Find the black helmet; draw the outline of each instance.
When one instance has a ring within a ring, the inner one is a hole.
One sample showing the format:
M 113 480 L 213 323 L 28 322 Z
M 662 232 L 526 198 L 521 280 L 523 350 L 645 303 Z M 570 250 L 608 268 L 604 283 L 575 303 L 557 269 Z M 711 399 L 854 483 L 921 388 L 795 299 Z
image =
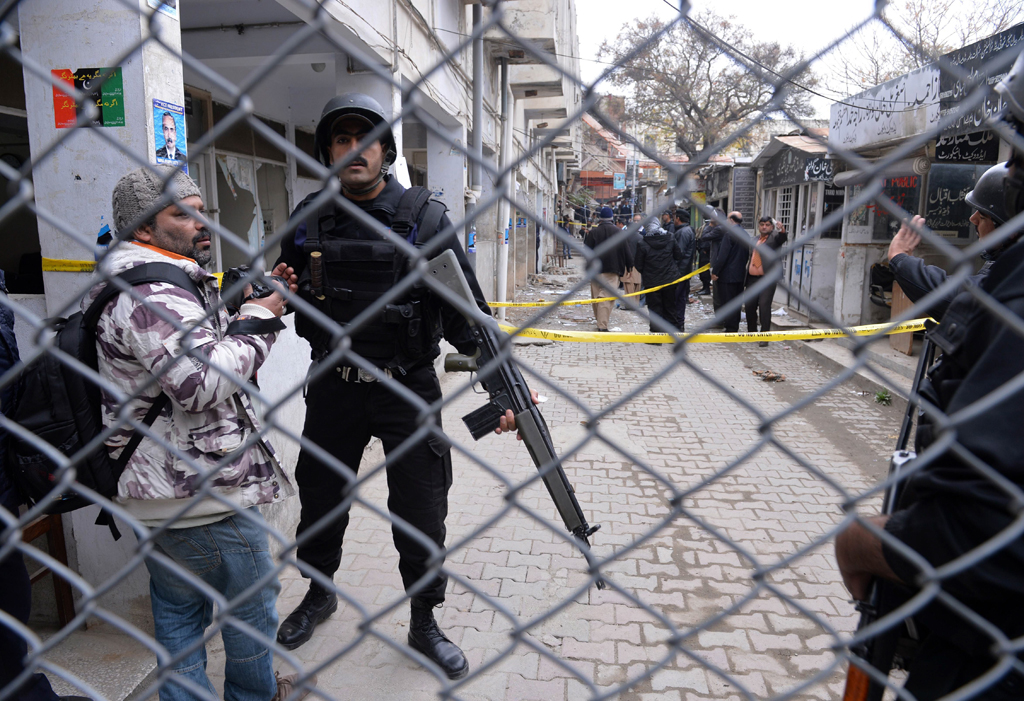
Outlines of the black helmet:
M 388 120 L 380 104 L 370 96 L 360 93 L 346 93 L 331 99 L 324 107 L 315 131 L 315 143 L 317 158 L 326 166 L 330 166 L 329 148 L 331 137 L 331 130 L 335 122 L 343 116 L 352 115 L 361 117 L 375 127 Z M 393 133 L 390 125 L 380 137 L 385 152 L 382 171 L 386 171 L 397 159 L 397 152 Z
M 995 89 L 1006 109 L 1003 116 L 1015 119 L 1018 125 L 1024 125 L 1024 51 L 1022 51 L 1009 71 L 997 85 Z
M 1023 50 L 1008 73 L 997 85 L 995 89 L 1004 107 L 999 117 L 1024 137 L 1024 52 Z M 1004 184 L 1004 212 L 1013 216 L 1024 210 L 1024 153 L 1015 148 L 1008 166 L 1009 171 Z
M 1004 197 L 1004 186 L 1008 171 L 1006 162 L 991 167 L 982 174 L 975 186 L 965 197 L 966 202 L 974 208 L 988 216 L 998 225 L 1004 224 L 1009 218 L 1006 213 Z

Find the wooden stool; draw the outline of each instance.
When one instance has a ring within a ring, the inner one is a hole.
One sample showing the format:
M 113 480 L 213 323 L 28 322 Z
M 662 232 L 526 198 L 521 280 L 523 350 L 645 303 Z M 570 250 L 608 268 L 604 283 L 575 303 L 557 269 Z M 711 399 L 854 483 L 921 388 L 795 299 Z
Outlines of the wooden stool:
M 61 514 L 41 516 L 27 525 L 23 531 L 22 540 L 27 543 L 32 541 L 44 534 L 46 535 L 50 557 L 65 565 L 68 564 Z M 48 574 L 52 575 L 58 618 L 62 628 L 76 616 L 71 585 L 47 567 L 43 566 L 30 575 L 30 581 L 33 585 Z

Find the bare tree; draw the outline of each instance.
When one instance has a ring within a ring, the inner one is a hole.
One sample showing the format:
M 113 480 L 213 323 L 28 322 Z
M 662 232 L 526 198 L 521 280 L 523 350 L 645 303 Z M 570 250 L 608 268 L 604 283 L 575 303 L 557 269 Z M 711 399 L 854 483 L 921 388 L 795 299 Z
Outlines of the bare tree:
M 613 42 L 602 44 L 599 55 L 621 65 L 610 77 L 611 82 L 627 90 L 627 119 L 669 138 L 691 159 L 729 135 L 731 128 L 767 110 L 775 94 L 776 86 L 801 59 L 795 50 L 775 42 L 753 40 L 751 32 L 731 18 L 706 10 L 674 26 L 656 39 L 652 39 L 664 26 L 662 21 L 653 17 L 626 27 Z M 806 90 L 795 88 L 787 93 L 784 105 L 789 114 L 800 116 L 812 113 Z M 801 86 L 814 87 L 817 79 L 806 70 L 796 80 Z M 639 53 L 628 58 L 639 47 Z
M 846 94 L 859 92 L 931 63 L 936 57 L 1004 30 L 1024 19 L 1024 6 L 1017 0 L 900 0 L 886 5 L 883 16 L 898 31 L 899 37 L 886 25 L 877 22 L 863 29 L 841 45 L 826 58 L 830 73 L 843 87 Z

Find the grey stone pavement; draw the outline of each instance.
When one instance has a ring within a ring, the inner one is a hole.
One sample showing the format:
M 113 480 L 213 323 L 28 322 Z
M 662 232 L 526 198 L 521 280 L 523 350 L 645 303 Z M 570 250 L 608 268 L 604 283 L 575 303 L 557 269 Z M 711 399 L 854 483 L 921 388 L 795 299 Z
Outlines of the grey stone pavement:
M 548 521 L 543 524 L 514 506 L 491 528 L 464 540 L 505 506 L 505 485 L 467 456 L 470 452 L 517 485 L 536 474 L 525 447 L 509 436 L 489 436 L 474 444 L 459 418 L 484 402 L 484 396 L 465 392 L 445 407 L 444 425 L 454 442 L 454 482 L 450 495 L 448 569 L 470 584 L 450 583 L 447 602 L 438 612 L 442 628 L 468 655 L 474 673 L 450 692 L 464 699 L 583 699 L 619 693 L 616 698 L 674 700 L 768 698 L 794 690 L 822 672 L 821 678 L 794 694 L 799 699 L 841 699 L 845 665 L 837 665 L 831 646 L 855 628 L 857 618 L 835 567 L 833 541 L 845 490 L 852 494 L 865 491 L 884 473 L 901 416 L 896 407 L 881 407 L 868 393 L 850 385 L 839 386 L 808 407 L 774 423 L 770 434 L 786 448 L 759 444 L 762 418 L 779 414 L 829 381 L 833 374 L 782 342 L 763 348 L 752 345 L 690 344 L 685 355 L 691 366 L 676 364 L 664 376 L 599 421 L 597 435 L 570 453 L 565 452 L 587 435 L 583 423 L 670 365 L 675 357 L 667 347 L 617 343 L 557 343 L 516 347 L 529 382 L 549 398 L 541 407 L 583 510 L 601 529 L 592 540 L 597 557 L 617 556 L 601 570 L 621 591 L 586 588 L 586 562 L 559 534 L 564 531 L 547 493 L 538 482 L 523 491 L 518 501 Z M 363 633 L 358 607 L 345 603 L 294 656 L 308 669 L 320 665 L 318 688 L 326 699 L 436 699 L 443 683 L 396 647 L 407 635 L 408 605 L 404 602 Z M 336 584 L 374 614 L 403 598 L 389 522 L 363 507 L 355 506 Z M 564 307 L 539 326 L 593 330 L 590 306 Z M 300 601 L 308 584 L 291 568 L 282 576 L 281 619 Z M 364 497 L 386 511 L 386 481 L 378 475 L 363 488 Z M 647 325 L 636 313 L 616 309 L 610 326 L 642 331 Z M 672 514 L 666 482 L 687 493 L 683 514 Z M 785 374 L 785 383 L 765 383 L 752 373 L 765 368 Z M 691 305 L 688 322 L 710 315 L 710 301 Z M 727 386 L 754 409 L 744 407 L 712 384 L 710 377 Z M 217 688 L 223 684 L 215 671 L 224 654 L 213 649 L 210 674 Z M 755 581 L 754 569 L 774 566 L 800 551 L 800 555 Z M 467 380 L 450 376 L 441 383 L 449 396 Z M 362 466 L 381 462 L 379 446 L 371 445 Z M 548 292 L 568 278 L 550 278 L 533 288 Z M 532 372 L 561 388 L 573 401 L 547 387 Z M 665 644 L 671 636 L 683 636 L 680 650 Z M 877 508 L 877 500 L 866 501 L 864 512 Z M 277 660 L 283 672 L 292 671 L 287 661 Z

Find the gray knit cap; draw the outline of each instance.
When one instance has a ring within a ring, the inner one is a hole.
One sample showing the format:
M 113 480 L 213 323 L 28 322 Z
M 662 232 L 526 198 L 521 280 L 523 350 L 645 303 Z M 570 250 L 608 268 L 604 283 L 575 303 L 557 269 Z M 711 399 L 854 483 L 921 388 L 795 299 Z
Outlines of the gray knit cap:
M 116 235 L 123 239 L 129 239 L 136 229 L 156 214 L 168 206 L 187 197 L 201 195 L 199 188 L 191 178 L 176 168 L 169 166 L 147 166 L 135 170 L 122 177 L 114 188 L 112 196 L 112 211 Z

